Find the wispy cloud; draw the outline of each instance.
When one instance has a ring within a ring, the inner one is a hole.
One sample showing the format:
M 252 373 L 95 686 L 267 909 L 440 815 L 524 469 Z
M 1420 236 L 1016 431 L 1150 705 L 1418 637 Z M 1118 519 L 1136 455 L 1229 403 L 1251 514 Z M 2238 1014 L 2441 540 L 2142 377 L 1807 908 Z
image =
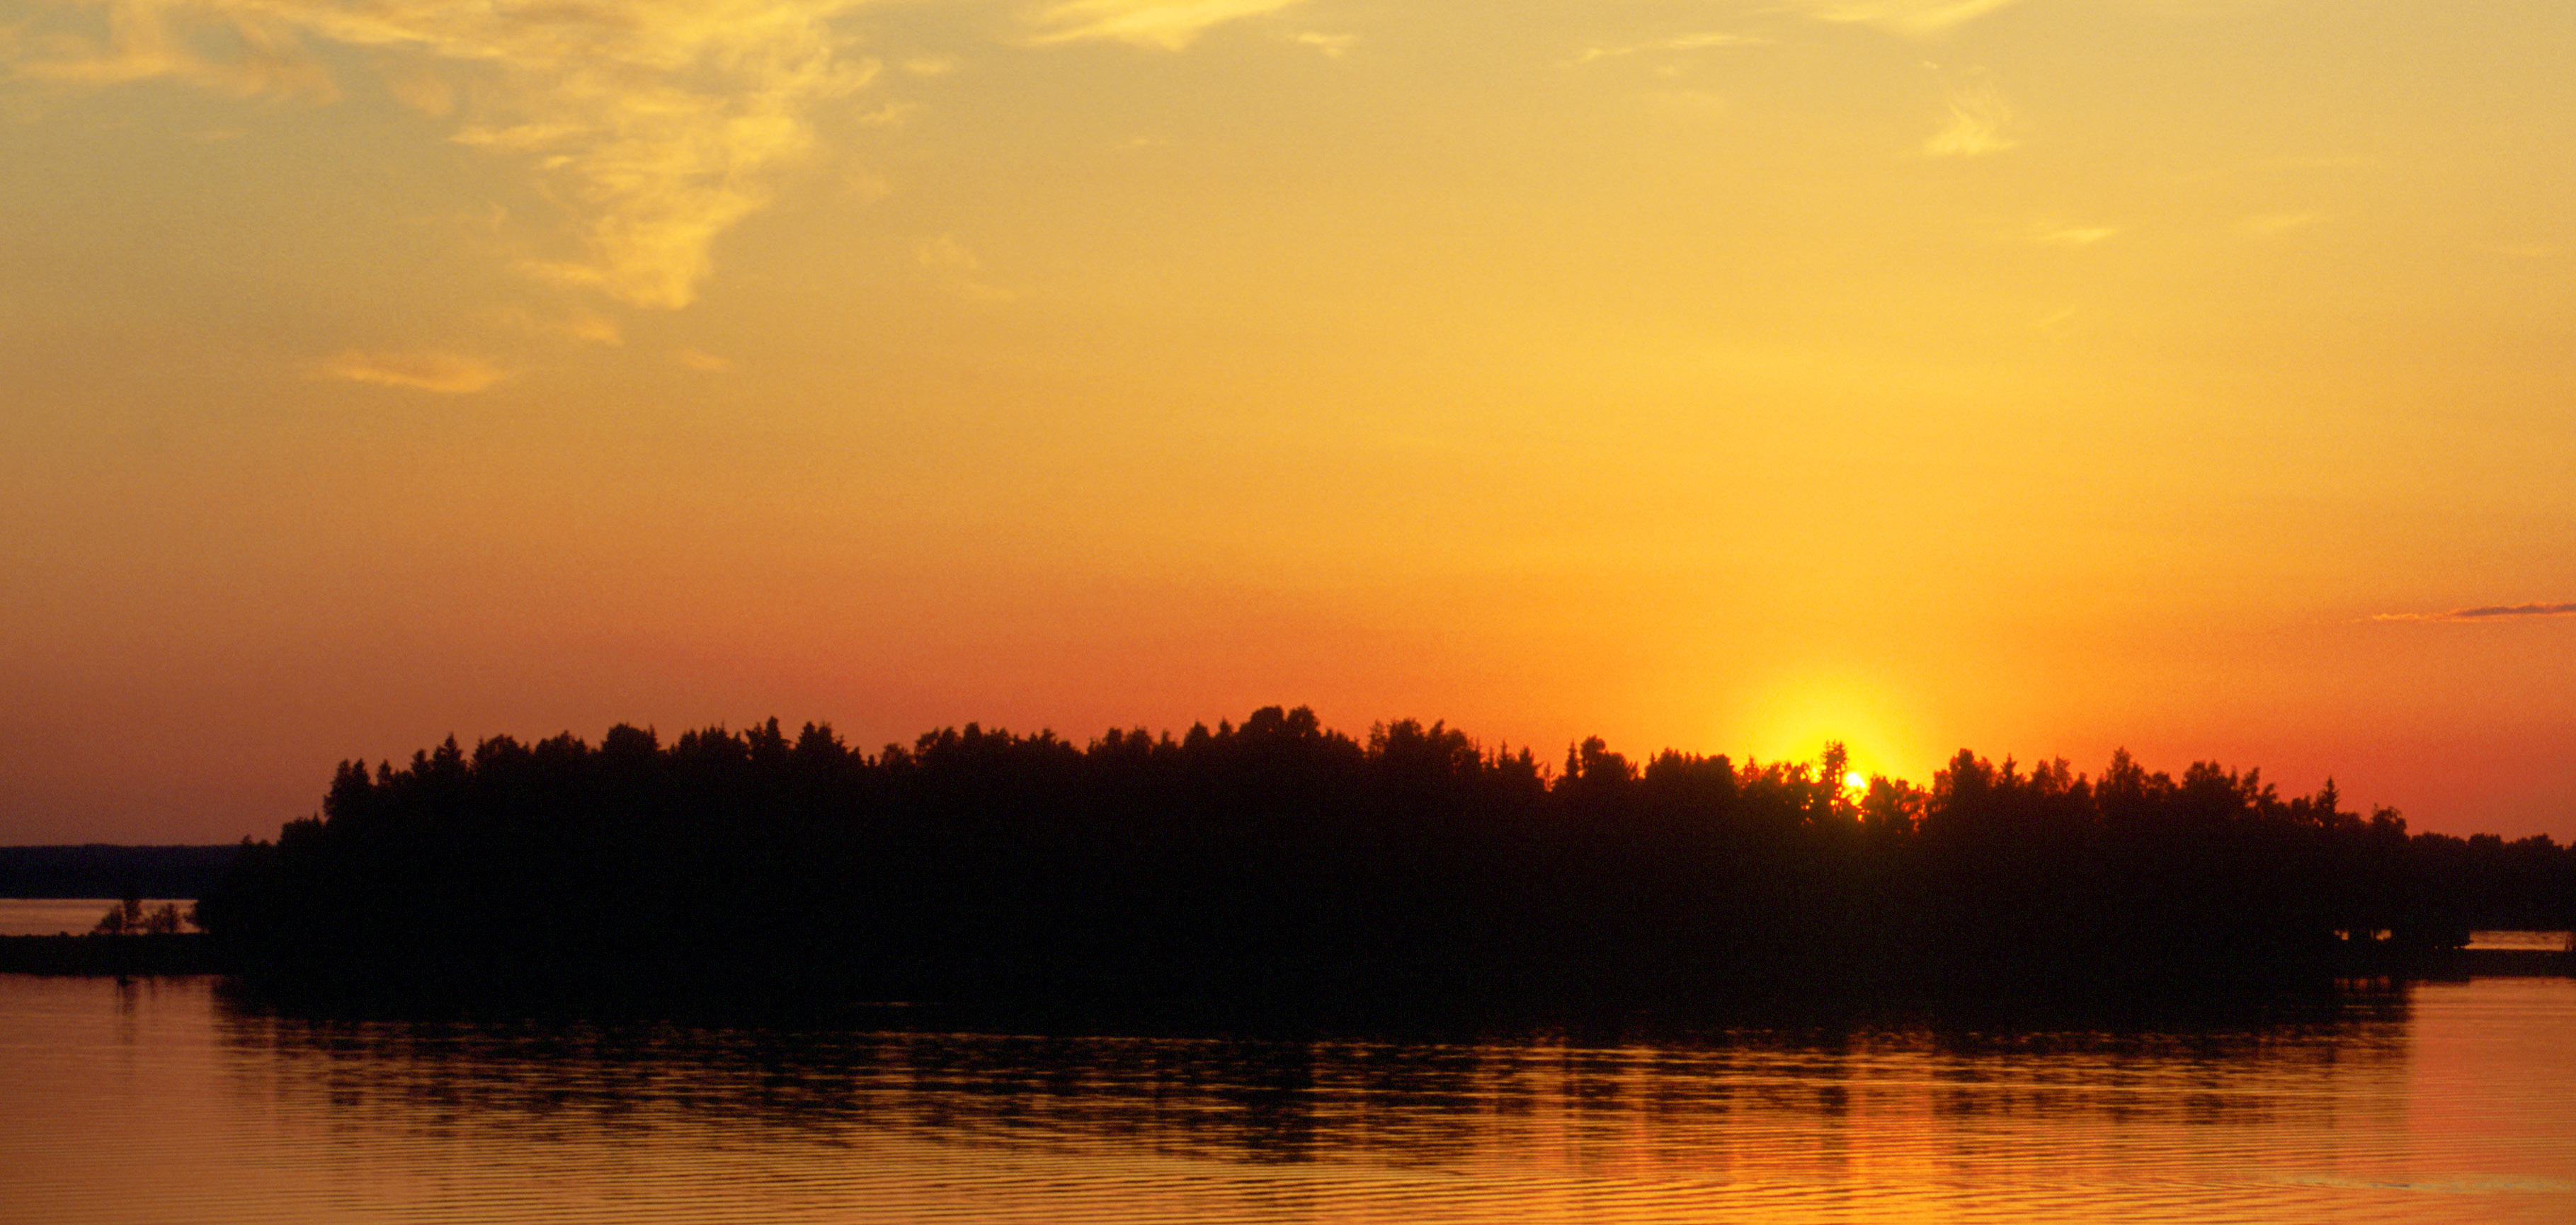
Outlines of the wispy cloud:
M 1177 51 L 1185 48 L 1208 29 L 1230 21 L 1271 13 L 1293 6 L 1303 0 L 1067 0 L 1044 9 L 1036 19 L 1042 30 L 1035 40 L 1041 43 L 1099 40 L 1122 41 Z
M 479 357 L 444 351 L 393 352 L 348 350 L 317 364 L 314 372 L 321 377 L 446 394 L 467 394 L 479 392 L 512 376 L 511 372 Z
M 1861 24 L 1912 37 L 1931 37 L 2016 2 L 2012 0 L 1790 0 L 1786 7 L 1820 20 L 1839 23 Z
M 109 6 L 105 32 L 59 31 L 0 44 L 11 71 L 23 77 L 92 86 L 168 77 L 235 94 L 335 96 L 338 89 L 307 43 L 367 48 L 386 73 L 386 90 L 424 114 L 450 119 L 453 140 L 522 160 L 568 213 L 578 257 L 531 257 L 527 270 L 551 280 L 589 286 L 631 305 L 684 307 L 709 272 L 711 240 L 772 201 L 779 170 L 810 150 L 815 106 L 867 84 L 876 65 L 846 57 L 828 22 L 861 0 L 547 0 L 541 3 L 460 3 L 450 0 L 130 0 Z M 79 0 L 30 0 L 58 13 L 94 11 Z
M 1350 48 L 1357 40 L 1355 35 L 1326 33 L 1318 31 L 1305 31 L 1292 36 L 1292 41 L 1300 45 L 1310 47 L 1329 58 L 1340 59 L 1346 56 Z
M 1949 120 L 1940 132 L 1925 143 L 1924 152 L 1931 156 L 1978 156 L 2010 149 L 2018 143 L 2004 132 L 2012 117 L 2011 107 L 1992 86 L 1981 85 L 1954 93 L 1948 102 Z
M 2261 164 L 2273 169 L 2294 170 L 2379 170 L 2386 168 L 2386 163 L 2380 158 L 2354 155 L 2311 155 L 2270 159 Z
M 1688 34 L 1642 43 L 1611 46 L 1599 45 L 1588 47 L 1574 57 L 1572 64 L 1584 64 L 1606 59 L 1633 55 L 1641 52 L 1664 51 L 1678 52 L 1718 48 L 1771 45 L 1774 40 L 1760 37 L 1719 32 L 1701 32 Z
M 2239 219 L 2233 227 L 2238 234 L 2249 237 L 2264 238 L 2277 237 L 2295 230 L 2312 226 L 2326 220 L 2324 215 L 2312 212 L 2253 215 Z
M 218 4 L 174 4 L 135 0 L 104 6 L 67 0 L 37 1 L 37 6 L 85 12 L 105 6 L 107 21 L 103 39 L 54 29 L 27 38 L 28 21 L 0 31 L 0 52 L 7 55 L 11 72 L 23 78 L 99 87 L 165 77 L 236 95 L 309 95 L 323 100 L 338 97 L 338 88 L 324 69 L 303 51 L 295 23 L 260 20 L 261 14 L 223 15 Z M 219 24 L 231 37 L 221 53 L 203 49 L 197 36 L 209 24 Z
M 1013 300 L 1017 295 L 1009 289 L 988 284 L 972 276 L 982 268 L 982 261 L 952 236 L 944 234 L 918 242 L 915 250 L 917 263 L 937 276 L 942 287 L 954 296 L 975 302 L 999 302 Z
M 2041 245 L 2078 247 L 2092 245 L 2116 236 L 2120 231 L 2114 227 L 2057 227 L 2040 229 L 2031 234 L 2031 241 Z
M 2543 617 L 2576 616 L 2576 602 L 2566 603 L 2530 603 L 2515 605 L 2474 607 L 2429 614 L 2401 613 L 2375 614 L 2371 619 L 2375 621 L 2411 621 L 2466 622 Z

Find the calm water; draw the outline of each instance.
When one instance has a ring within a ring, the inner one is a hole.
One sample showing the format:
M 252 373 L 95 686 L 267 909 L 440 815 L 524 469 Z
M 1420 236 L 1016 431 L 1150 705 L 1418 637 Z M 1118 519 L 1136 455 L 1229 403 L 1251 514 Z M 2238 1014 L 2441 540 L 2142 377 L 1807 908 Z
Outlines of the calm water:
M 117 899 L 34 899 L 0 898 L 0 936 L 82 934 L 92 931 L 110 907 L 120 904 Z M 143 899 L 146 910 L 155 910 L 165 904 L 175 904 L 184 916 L 194 902 L 188 899 Z
M 0 1221 L 250 1221 L 1705 1221 L 1922 1220 L 2563 1222 L 2576 1219 L 2576 981 L 2499 978 L 2147 1030 L 1895 1021 L 1724 1028 L 1640 1024 L 1394 1042 L 1356 1038 L 1048 1037 L 887 1027 L 890 1014 L 805 1026 L 316 1020 L 239 1004 L 210 979 L 117 981 L 0 975 Z

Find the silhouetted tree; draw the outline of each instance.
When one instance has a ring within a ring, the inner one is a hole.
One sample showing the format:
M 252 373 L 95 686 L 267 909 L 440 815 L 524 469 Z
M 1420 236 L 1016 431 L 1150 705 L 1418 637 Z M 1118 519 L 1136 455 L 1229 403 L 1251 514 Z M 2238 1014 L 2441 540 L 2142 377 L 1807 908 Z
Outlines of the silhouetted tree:
M 1923 788 L 1881 776 L 1853 795 L 1839 744 L 1813 762 L 1743 762 L 1664 751 L 1637 765 L 1596 736 L 1570 745 L 1558 773 L 1525 748 L 1488 748 L 1446 723 L 1381 722 L 1361 741 L 1324 728 L 1310 710 L 1270 707 L 1177 737 L 1114 728 L 1085 744 L 969 724 L 860 753 L 820 725 L 694 729 L 673 739 L 621 724 L 592 746 L 573 736 L 442 744 L 402 764 L 341 763 L 315 816 L 287 823 L 273 843 L 245 844 L 196 914 L 250 966 L 276 975 L 422 982 L 820 986 L 898 994 L 1127 984 L 1312 991 L 1403 983 L 1696 990 L 1833 974 L 1907 983 L 2323 973 L 2366 950 L 2455 946 L 2475 923 L 2563 926 L 2576 911 L 2576 854 L 2549 841 L 2410 835 L 2395 812 L 2347 813 L 2334 786 L 2284 801 L 2259 773 L 2194 762 L 2178 779 L 2117 752 L 2097 780 L 2056 759 L 2026 768 L 1961 751 Z

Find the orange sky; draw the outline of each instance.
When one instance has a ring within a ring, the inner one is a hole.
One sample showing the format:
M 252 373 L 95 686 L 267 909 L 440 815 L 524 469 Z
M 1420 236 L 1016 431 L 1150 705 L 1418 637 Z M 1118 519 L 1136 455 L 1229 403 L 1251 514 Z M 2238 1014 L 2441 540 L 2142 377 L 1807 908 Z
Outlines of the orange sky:
M 1443 5 L 1365 0 L 587 0 L 466 6 L 423 0 L 19 0 L 0 32 L 0 842 L 230 840 L 312 811 L 337 759 L 402 756 L 441 737 L 820 719 L 867 745 L 966 720 L 1087 737 L 1306 702 L 1343 730 L 1410 715 L 1558 754 L 1573 737 L 1775 759 L 1848 739 L 1858 765 L 1923 781 L 1957 747 L 2099 767 L 2117 745 L 2166 770 L 2208 757 L 2405 811 L 2418 828 L 2576 837 L 2576 7 L 2281 0 L 1611 0 Z

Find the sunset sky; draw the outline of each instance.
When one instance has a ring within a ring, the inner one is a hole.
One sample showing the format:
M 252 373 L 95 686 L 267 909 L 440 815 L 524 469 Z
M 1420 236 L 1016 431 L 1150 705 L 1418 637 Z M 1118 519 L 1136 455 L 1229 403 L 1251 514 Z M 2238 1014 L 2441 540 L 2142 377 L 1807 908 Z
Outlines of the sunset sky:
M 1776 760 L 1846 739 L 1858 766 L 1923 782 L 1957 748 L 2097 770 L 2118 745 L 2156 769 L 2216 758 L 2304 794 L 2332 774 L 2350 806 L 2395 805 L 2420 829 L 2576 836 L 2576 4 L 2413 0 L 1037 0 L 0 0 L 0 842 L 227 842 L 313 811 L 338 759 L 402 757 L 441 738 L 825 720 L 862 747 L 969 720 L 1086 740 L 1110 726 L 1173 729 L 1303 703 L 1346 732 L 1409 715 L 1560 758 L 1571 738 Z

